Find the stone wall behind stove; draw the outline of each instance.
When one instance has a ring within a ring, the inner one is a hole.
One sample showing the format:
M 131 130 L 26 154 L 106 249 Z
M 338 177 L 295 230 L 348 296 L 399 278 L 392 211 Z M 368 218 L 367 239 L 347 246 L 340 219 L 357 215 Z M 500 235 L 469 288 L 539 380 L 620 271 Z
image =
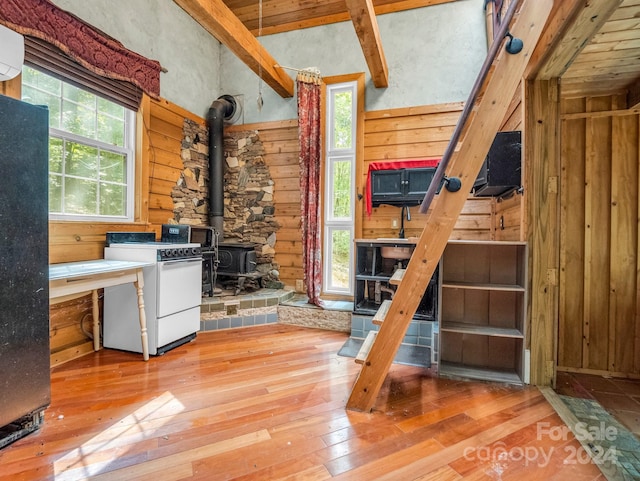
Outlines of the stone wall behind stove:
M 225 174 L 224 179 L 224 242 L 256 243 L 257 269 L 266 275 L 263 284 L 279 288 L 277 266 L 274 262 L 276 235 L 279 226 L 274 217 L 275 207 L 273 200 L 274 182 L 264 161 L 265 152 L 257 130 L 224 133 Z M 183 128 L 183 137 L 181 155 L 183 166 L 183 171 L 172 192 L 174 207 L 174 215 L 173 222 L 195 226 L 208 226 L 208 190 L 209 180 L 208 157 L 208 133 L 207 128 L 185 118 Z

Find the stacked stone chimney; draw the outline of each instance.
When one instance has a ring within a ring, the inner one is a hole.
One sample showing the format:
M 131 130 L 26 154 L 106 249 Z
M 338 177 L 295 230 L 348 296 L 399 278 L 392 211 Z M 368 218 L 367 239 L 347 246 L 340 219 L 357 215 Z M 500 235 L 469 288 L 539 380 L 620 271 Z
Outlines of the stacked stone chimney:
M 264 161 L 264 150 L 257 131 L 233 132 L 224 134 L 224 154 L 226 163 L 224 181 L 224 242 L 256 243 L 257 269 L 265 275 L 264 285 L 278 283 L 277 265 L 273 261 L 275 253 L 276 232 L 279 226 L 274 218 L 275 208 L 273 200 L 274 186 L 268 167 Z M 207 128 L 185 118 L 183 126 L 183 136 L 181 156 L 183 163 L 183 171 L 172 192 L 174 207 L 174 219 L 176 223 L 198 226 L 208 225 L 208 137 Z

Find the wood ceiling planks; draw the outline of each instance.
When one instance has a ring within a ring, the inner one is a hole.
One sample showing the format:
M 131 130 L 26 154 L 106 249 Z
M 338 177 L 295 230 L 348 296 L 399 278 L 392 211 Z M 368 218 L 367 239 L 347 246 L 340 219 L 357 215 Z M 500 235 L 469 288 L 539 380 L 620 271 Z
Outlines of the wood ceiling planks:
M 262 0 L 262 31 L 265 35 L 345 21 L 349 21 L 350 17 L 344 0 Z M 257 35 L 259 24 L 259 0 L 223 0 L 226 4 L 251 32 Z M 376 15 L 447 3 L 461 0 L 372 0 Z
M 627 91 L 640 77 L 640 0 L 624 0 L 617 9 L 612 12 L 562 76 L 561 84 L 563 97 L 577 97 L 589 95 L 601 95 Z

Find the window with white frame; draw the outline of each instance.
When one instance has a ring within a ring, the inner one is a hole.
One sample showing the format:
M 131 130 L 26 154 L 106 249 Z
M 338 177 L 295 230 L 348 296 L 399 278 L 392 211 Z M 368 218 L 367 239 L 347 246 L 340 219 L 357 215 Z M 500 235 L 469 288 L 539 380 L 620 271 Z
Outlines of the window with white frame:
M 22 77 L 22 99 L 29 103 L 48 106 L 49 112 L 49 213 L 51 219 L 109 221 L 133 221 L 134 191 L 135 113 L 127 108 L 33 68 L 24 66 Z
M 324 223 L 324 247 L 323 292 L 334 294 L 353 295 L 352 261 L 355 212 L 355 185 L 357 98 L 357 82 L 346 82 L 327 85 L 326 106 L 327 117 L 326 128 L 326 143 Z

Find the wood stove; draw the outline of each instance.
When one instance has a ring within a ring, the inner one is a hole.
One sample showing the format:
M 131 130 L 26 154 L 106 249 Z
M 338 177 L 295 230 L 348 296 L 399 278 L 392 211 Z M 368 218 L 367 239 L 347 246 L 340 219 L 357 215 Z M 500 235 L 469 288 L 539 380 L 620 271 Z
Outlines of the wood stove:
M 230 282 L 236 284 L 236 295 L 243 287 L 246 279 L 260 279 L 263 275 L 256 270 L 257 264 L 257 255 L 255 249 L 256 245 L 252 243 L 219 242 L 216 248 L 203 251 L 203 295 L 213 296 L 216 279 L 217 278 L 222 282 Z

